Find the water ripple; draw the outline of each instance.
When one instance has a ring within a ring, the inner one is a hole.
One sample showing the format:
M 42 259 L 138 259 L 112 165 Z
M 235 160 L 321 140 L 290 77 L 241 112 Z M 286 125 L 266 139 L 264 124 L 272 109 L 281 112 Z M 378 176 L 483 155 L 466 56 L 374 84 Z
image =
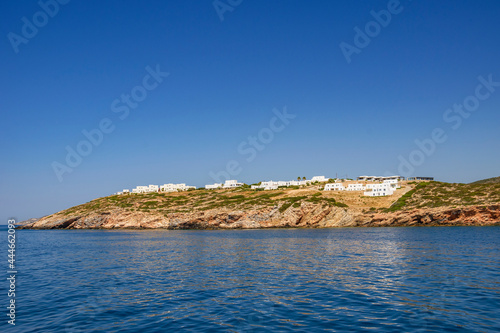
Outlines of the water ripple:
M 196 231 L 18 231 L 17 325 L 14 332 L 155 332 L 176 331 L 199 332 L 271 332 L 352 331 L 367 332 L 377 330 L 386 332 L 455 331 L 495 332 L 500 330 L 497 310 L 500 306 L 500 227 L 460 227 L 456 228 L 391 228 L 296 230 Z

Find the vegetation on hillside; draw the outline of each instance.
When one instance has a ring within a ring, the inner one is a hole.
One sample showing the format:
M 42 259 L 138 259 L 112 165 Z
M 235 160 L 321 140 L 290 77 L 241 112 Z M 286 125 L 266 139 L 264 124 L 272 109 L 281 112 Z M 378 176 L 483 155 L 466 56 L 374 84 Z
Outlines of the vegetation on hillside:
M 308 194 L 299 196 L 288 196 L 293 189 L 270 191 L 256 191 L 243 188 L 233 190 L 206 190 L 202 189 L 183 192 L 135 194 L 121 195 L 114 195 L 97 199 L 81 205 L 73 207 L 59 213 L 65 216 L 84 215 L 92 213 L 106 213 L 118 208 L 131 211 L 148 212 L 166 215 L 172 213 L 183 213 L 222 208 L 241 210 L 256 209 L 270 207 L 279 207 L 280 212 L 283 212 L 291 206 L 295 208 L 300 207 L 304 202 L 341 207 L 347 207 L 347 205 L 332 198 L 323 197 L 321 193 Z
M 394 211 L 403 209 L 407 210 L 417 208 L 432 208 L 446 206 L 451 207 L 455 207 L 475 205 L 483 205 L 496 204 L 500 203 L 500 183 L 481 183 L 465 184 L 434 182 L 421 182 L 415 187 L 400 198 L 389 208 L 384 211 Z
M 481 180 L 471 183 L 472 184 L 491 184 L 500 183 L 500 177 L 492 177 L 494 178 L 490 178 Z

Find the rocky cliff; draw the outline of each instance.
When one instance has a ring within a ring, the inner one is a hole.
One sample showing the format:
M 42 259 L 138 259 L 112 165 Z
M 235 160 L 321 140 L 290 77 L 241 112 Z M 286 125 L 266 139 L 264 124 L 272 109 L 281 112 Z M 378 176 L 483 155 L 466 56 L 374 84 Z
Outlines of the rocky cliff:
M 364 214 L 359 216 L 356 220 L 356 226 L 431 226 L 461 226 L 474 225 L 478 226 L 493 225 L 500 225 L 500 205 L 492 205 L 488 206 L 469 206 L 458 208 L 440 207 L 436 208 L 418 209 L 408 210 L 390 213 L 384 213 Z
M 484 206 L 473 206 L 451 209 L 446 207 L 427 209 L 419 209 L 388 213 L 364 213 L 358 210 L 310 203 L 297 208 L 291 207 L 282 212 L 276 207 L 245 211 L 238 210 L 216 209 L 186 213 L 173 213 L 166 216 L 141 212 L 133 212 L 121 209 L 100 213 L 92 213 L 85 216 L 77 216 L 65 218 L 55 217 L 46 217 L 21 227 L 31 229 L 106 229 L 125 228 L 148 229 L 160 228 L 169 229 L 243 229 L 297 227 L 306 228 L 342 227 L 421 226 L 456 225 L 500 225 L 500 205 Z

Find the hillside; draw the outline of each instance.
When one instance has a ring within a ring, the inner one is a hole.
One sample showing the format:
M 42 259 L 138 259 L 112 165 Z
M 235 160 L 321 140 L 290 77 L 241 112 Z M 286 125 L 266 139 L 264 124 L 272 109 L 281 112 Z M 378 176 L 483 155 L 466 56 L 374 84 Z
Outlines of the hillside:
M 317 185 L 304 188 L 289 188 L 271 191 L 258 191 L 242 188 L 227 190 L 206 190 L 202 189 L 183 192 L 116 195 L 96 199 L 84 204 L 67 209 L 27 224 L 25 228 L 150 228 L 185 229 L 252 228 L 283 227 L 319 227 L 392 225 L 489 224 L 496 224 L 500 219 L 500 184 L 455 184 L 436 182 L 406 183 L 391 196 L 381 197 L 364 197 L 361 192 L 335 191 L 319 191 Z
M 500 177 L 492 177 L 494 178 L 490 178 L 482 180 L 481 180 L 471 183 L 472 184 L 491 184 L 500 183 Z
M 490 205 L 500 203 L 500 183 L 480 183 L 464 184 L 436 182 L 421 182 L 413 189 L 399 199 L 388 211 L 419 209 L 443 207 L 455 208 L 464 206 L 483 205 Z

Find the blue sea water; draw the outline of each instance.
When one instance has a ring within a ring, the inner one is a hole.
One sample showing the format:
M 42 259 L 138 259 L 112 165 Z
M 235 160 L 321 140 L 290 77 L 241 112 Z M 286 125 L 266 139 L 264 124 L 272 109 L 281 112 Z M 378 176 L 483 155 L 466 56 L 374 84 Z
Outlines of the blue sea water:
M 215 231 L 92 231 L 84 230 L 16 231 L 16 327 L 7 324 L 8 281 L 4 279 L 0 286 L 0 304 L 3 312 L 0 327 L 1 332 L 253 332 L 321 331 L 396 332 L 500 332 L 500 227 L 424 227 L 412 228 L 287 229 Z M 0 233 L 4 261 L 7 268 L 7 234 L 4 228 Z

